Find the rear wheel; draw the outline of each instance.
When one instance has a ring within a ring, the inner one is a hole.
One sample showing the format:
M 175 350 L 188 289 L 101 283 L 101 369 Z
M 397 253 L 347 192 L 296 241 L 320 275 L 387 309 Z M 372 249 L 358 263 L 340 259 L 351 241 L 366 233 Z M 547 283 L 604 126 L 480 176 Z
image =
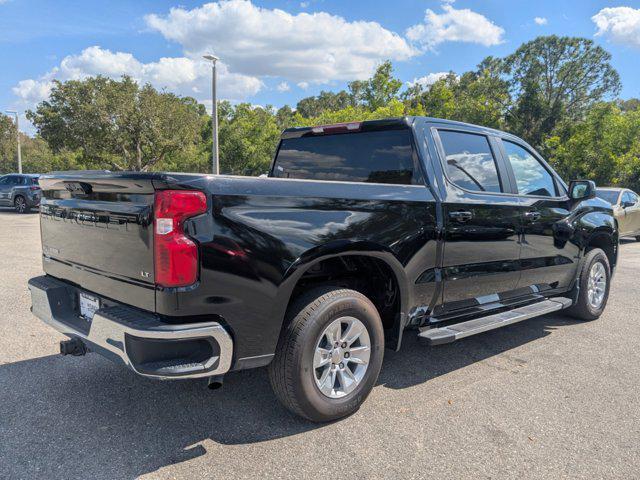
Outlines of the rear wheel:
M 384 334 L 381 320 L 377 310 L 368 298 L 357 291 L 333 287 L 312 290 L 292 304 L 287 315 L 289 320 L 280 338 L 274 359 L 269 367 L 269 377 L 276 396 L 291 412 L 316 422 L 331 421 L 348 415 L 356 411 L 364 401 L 376 383 L 382 363 L 384 350 Z
M 594 320 L 600 317 L 605 309 L 608 298 L 610 286 L 610 267 L 608 259 L 605 253 L 600 249 L 596 248 L 587 252 L 581 270 L 579 280 L 579 294 L 576 303 L 567 311 L 574 317 L 584 320 Z
M 635 237 L 636 241 L 640 242 L 640 236 L 637 236 Z
M 14 208 L 16 212 L 20 214 L 27 213 L 28 213 L 29 209 L 29 208 L 24 197 L 20 195 L 17 195 L 14 200 Z

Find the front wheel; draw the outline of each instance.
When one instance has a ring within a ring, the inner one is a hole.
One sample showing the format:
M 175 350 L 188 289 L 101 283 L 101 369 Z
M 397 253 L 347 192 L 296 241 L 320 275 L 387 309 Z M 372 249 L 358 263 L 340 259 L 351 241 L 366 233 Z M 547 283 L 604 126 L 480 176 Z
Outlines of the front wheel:
M 587 252 L 581 270 L 579 280 L 579 294 L 576 303 L 567 311 L 574 317 L 584 320 L 594 320 L 600 317 L 604 310 L 609 296 L 611 272 L 608 258 L 604 252 L 600 249 L 596 248 Z
M 279 341 L 274 359 L 269 367 L 269 376 L 274 392 L 283 405 L 296 414 L 315 422 L 325 422 L 341 418 L 355 412 L 368 396 L 376 382 L 381 368 L 384 351 L 384 334 L 381 320 L 377 309 L 369 299 L 357 291 L 334 287 L 328 287 L 311 291 L 294 302 L 287 312 L 287 323 Z

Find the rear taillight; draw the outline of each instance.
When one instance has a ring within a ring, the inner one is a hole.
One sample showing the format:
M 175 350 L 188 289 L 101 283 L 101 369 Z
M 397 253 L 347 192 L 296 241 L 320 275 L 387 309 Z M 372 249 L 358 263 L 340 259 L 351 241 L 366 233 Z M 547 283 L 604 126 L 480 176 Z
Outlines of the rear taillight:
M 207 208 L 206 196 L 203 192 L 180 190 L 164 190 L 155 193 L 154 208 L 154 249 L 155 283 L 163 287 L 182 287 L 191 285 L 197 281 L 198 273 L 198 247 L 184 232 L 184 221 L 189 218 L 206 212 Z
M 36 191 L 40 190 L 40 187 L 36 185 L 33 185 L 29 187 L 31 191 Z

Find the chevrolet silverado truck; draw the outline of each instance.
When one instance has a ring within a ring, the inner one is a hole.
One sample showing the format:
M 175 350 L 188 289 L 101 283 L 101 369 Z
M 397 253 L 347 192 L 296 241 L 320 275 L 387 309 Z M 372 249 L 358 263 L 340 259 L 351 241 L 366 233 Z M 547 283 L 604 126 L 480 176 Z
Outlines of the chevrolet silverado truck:
M 403 335 L 416 335 L 428 345 L 440 345 L 561 309 L 584 321 L 599 318 L 605 307 L 618 254 L 618 231 L 611 205 L 595 197 L 595 183 L 578 179 L 567 185 L 531 146 L 513 135 L 484 127 L 424 117 L 406 118 L 288 129 L 283 132 L 267 178 L 193 174 L 91 171 L 55 173 L 39 177 L 43 195 L 40 212 L 44 275 L 29 280 L 33 314 L 68 337 L 60 346 L 62 354 L 82 355 L 90 350 L 120 362 L 142 376 L 164 379 L 208 378 L 211 388 L 221 385 L 223 376 L 233 371 L 266 366 L 275 395 L 292 412 L 315 422 L 336 420 L 356 411 L 376 384 L 386 348 L 399 349 Z

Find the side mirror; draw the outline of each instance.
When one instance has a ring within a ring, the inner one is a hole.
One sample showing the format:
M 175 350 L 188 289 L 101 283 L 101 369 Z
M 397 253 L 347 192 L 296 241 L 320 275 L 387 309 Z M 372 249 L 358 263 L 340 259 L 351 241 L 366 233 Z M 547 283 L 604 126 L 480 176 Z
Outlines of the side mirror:
M 635 206 L 635 203 L 631 201 L 626 201 L 622 202 L 622 208 L 627 208 Z
M 595 198 L 596 194 L 596 185 L 594 181 L 588 180 L 572 180 L 569 185 L 569 195 L 572 200 L 576 201 L 580 201 Z

